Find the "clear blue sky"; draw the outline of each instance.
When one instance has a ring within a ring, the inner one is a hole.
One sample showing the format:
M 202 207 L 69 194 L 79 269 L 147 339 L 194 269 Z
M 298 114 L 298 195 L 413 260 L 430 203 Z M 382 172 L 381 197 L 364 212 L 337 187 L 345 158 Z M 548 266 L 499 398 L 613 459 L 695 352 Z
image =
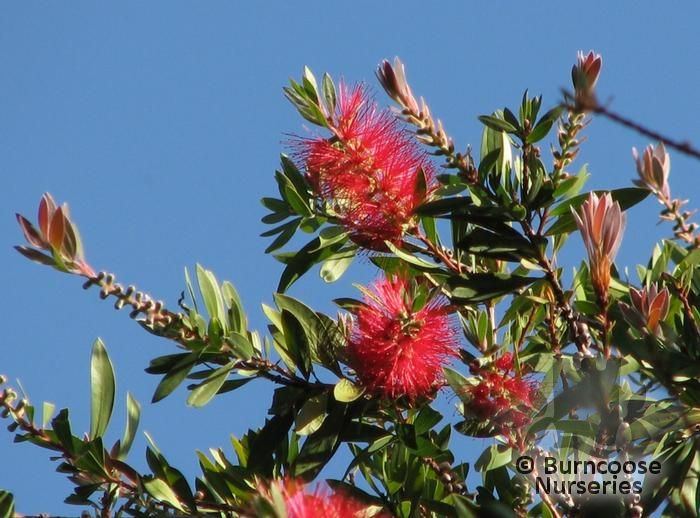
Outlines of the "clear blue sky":
M 673 135 L 700 143 L 698 4 L 666 5 L 655 2 L 536 2 L 437 2 L 325 2 L 309 0 L 302 2 L 83 2 L 6 2 L 0 8 L 0 269 L 3 291 L 0 308 L 4 321 L 0 350 L 0 372 L 21 381 L 35 404 L 47 400 L 72 409 L 75 430 L 89 429 L 89 350 L 96 336 L 104 338 L 117 370 L 119 398 L 110 438 L 122 436 L 125 391 L 130 390 L 143 404 L 143 424 L 173 463 L 192 477 L 198 472 L 193 450 L 220 446 L 230 452 L 228 436 L 262 424 L 269 400 L 269 388 L 261 380 L 200 410 L 185 407 L 182 389 L 158 405 L 148 404 L 158 379 L 142 372 L 151 357 L 174 351 L 170 343 L 149 335 L 97 297 L 97 293 L 81 291 L 79 280 L 27 262 L 10 248 L 22 240 L 13 216 L 17 210 L 33 217 L 40 195 L 46 190 L 69 203 L 82 232 L 89 261 L 175 305 L 183 284 L 183 268 L 199 261 L 239 288 L 254 328 L 265 329 L 260 303 L 269 302 L 281 269 L 263 250 L 260 197 L 276 193 L 273 175 L 286 134 L 304 132 L 302 121 L 280 93 L 289 77 L 298 77 L 304 64 L 348 79 L 374 81 L 373 68 L 384 57 L 402 56 L 415 92 L 425 97 L 460 146 L 479 143 L 480 129 L 476 116 L 506 105 L 516 106 L 524 89 L 544 94 L 546 106 L 557 102 L 559 87 L 567 85 L 576 50 L 594 48 L 605 56 L 599 91 L 602 100 L 612 98 L 614 108 Z M 0 487 L 15 492 L 21 513 L 79 514 L 79 509 L 62 503 L 71 486 L 43 451 L 28 445 L 12 445 L 10 433 L 0 433 Z M 635 174 L 629 148 L 646 146 L 647 140 L 599 119 L 589 128 L 580 163 L 589 162 L 595 188 L 625 186 Z M 656 226 L 657 203 L 650 199 L 631 212 L 619 263 L 629 265 L 646 261 L 653 241 L 671 229 Z M 331 298 L 355 295 L 349 282 L 369 280 L 375 273 L 366 262 L 354 265 L 341 283 L 325 286 L 313 272 L 291 290 L 317 309 L 332 311 Z M 672 187 L 700 207 L 699 164 L 673 154 Z M 132 453 L 133 464 L 142 468 L 145 442 L 140 436 Z M 581 250 L 578 237 L 568 245 L 567 258 L 578 261 Z M 473 455 L 466 440 L 456 440 L 460 459 Z M 478 451 L 487 443 L 476 441 Z

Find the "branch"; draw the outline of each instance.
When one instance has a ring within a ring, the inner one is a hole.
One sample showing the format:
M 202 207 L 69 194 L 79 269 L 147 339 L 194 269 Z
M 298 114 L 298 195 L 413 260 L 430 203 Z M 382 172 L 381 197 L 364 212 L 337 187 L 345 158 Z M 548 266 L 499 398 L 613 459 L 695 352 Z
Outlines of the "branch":
M 602 116 L 612 121 L 657 141 L 661 142 L 665 145 L 693 158 L 700 160 L 700 151 L 687 141 L 682 141 L 671 138 L 619 114 L 602 105 L 592 96 L 574 98 L 571 94 L 564 92 L 565 100 L 564 106 L 569 110 L 588 111 Z

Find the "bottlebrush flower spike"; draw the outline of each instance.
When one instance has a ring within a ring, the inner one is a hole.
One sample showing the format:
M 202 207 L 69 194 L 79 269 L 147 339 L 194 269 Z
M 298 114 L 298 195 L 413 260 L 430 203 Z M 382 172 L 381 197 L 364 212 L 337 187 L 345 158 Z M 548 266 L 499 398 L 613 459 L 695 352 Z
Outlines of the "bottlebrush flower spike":
M 632 151 L 639 177 L 634 183 L 639 186 L 660 194 L 666 199 L 670 199 L 670 188 L 668 183 L 668 179 L 670 171 L 670 156 L 663 143 L 659 143 L 655 148 L 651 145 L 646 147 L 641 157 L 640 157 L 635 147 Z
M 319 486 L 312 492 L 306 492 L 303 482 L 292 479 L 275 480 L 269 485 L 260 488 L 260 493 L 274 506 L 273 492 L 278 493 L 284 505 L 287 518 L 363 518 L 371 516 L 379 518 L 389 518 L 389 514 L 382 512 L 372 514 L 370 507 L 341 491 L 331 492 L 323 486 Z
M 512 372 L 513 364 L 512 354 L 507 353 L 495 361 L 489 369 L 484 369 L 477 372 L 481 379 L 476 385 L 466 387 L 465 416 L 473 418 L 487 426 L 493 431 L 507 436 L 513 439 L 523 437 L 522 428 L 529 424 L 539 392 L 539 386 L 537 382 L 525 379 L 522 375 Z
M 572 78 L 575 91 L 577 98 L 582 99 L 586 99 L 593 96 L 595 87 L 600 75 L 602 64 L 602 56 L 591 50 L 586 56 L 580 50 L 577 55 L 577 62 L 572 69 Z
M 26 257 L 33 261 L 52 266 L 60 270 L 87 276 L 94 276 L 94 272 L 84 259 L 82 243 L 77 227 L 71 222 L 67 204 L 58 207 L 50 194 L 45 192 L 40 202 L 38 212 L 38 229 L 26 218 L 19 214 L 15 214 L 26 240 L 32 246 L 15 246 L 16 250 Z M 48 251 L 50 255 L 43 254 L 39 250 Z
M 390 110 L 380 110 L 369 97 L 362 84 L 351 88 L 341 83 L 336 113 L 329 117 L 329 124 L 334 134 L 333 138 L 299 139 L 294 143 L 299 159 L 305 164 L 308 180 L 316 194 L 338 218 L 355 242 L 369 249 L 386 250 L 385 240 L 398 244 L 412 220 L 414 209 L 423 202 L 432 185 L 434 174 L 431 162 Z
M 595 193 L 591 192 L 588 198 L 581 207 L 580 212 L 571 209 L 573 216 L 580 231 L 588 254 L 592 281 L 597 294 L 602 300 L 607 300 L 607 292 L 610 282 L 610 269 L 621 243 L 627 216 L 623 212 L 618 202 L 614 202 L 610 193 L 606 193 L 599 198 Z
M 664 320 L 668 314 L 670 301 L 670 294 L 667 288 L 659 289 L 655 283 L 648 287 L 645 287 L 640 290 L 634 288 L 630 288 L 630 295 L 631 305 L 620 301 L 620 307 L 623 315 L 630 325 L 641 328 L 643 327 L 653 334 L 658 334 L 660 322 Z
M 364 305 L 355 311 L 355 318 L 348 345 L 349 365 L 354 369 L 361 383 L 368 391 L 387 399 L 394 399 L 404 396 L 412 403 L 420 398 L 432 396 L 442 380 L 442 368 L 451 356 L 457 356 L 457 337 L 451 325 L 447 307 L 440 299 L 434 298 L 417 308 L 414 288 L 407 279 L 400 277 L 378 279 L 371 288 L 365 291 Z

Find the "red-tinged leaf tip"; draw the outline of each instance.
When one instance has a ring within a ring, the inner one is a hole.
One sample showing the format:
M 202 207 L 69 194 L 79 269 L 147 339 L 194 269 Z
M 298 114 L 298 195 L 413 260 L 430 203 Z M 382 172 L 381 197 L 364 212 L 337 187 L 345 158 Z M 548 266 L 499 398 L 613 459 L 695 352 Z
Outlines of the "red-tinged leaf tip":
M 30 221 L 20 214 L 16 213 L 16 217 L 19 224 L 26 240 L 32 245 L 39 248 L 43 248 L 46 246 L 46 242 L 42 238 L 38 230 L 32 225 Z
M 37 250 L 24 246 L 15 246 L 14 248 L 21 254 L 30 260 L 37 263 L 49 266 L 55 266 L 55 262 L 53 258 L 40 252 Z
M 56 204 L 49 192 L 44 193 L 40 202 L 38 214 L 38 221 L 39 227 L 44 236 L 47 237 L 48 233 L 50 220 L 56 208 Z
M 62 208 L 57 208 L 52 216 L 48 230 L 48 241 L 52 247 L 58 250 L 61 250 L 65 232 L 65 219 Z

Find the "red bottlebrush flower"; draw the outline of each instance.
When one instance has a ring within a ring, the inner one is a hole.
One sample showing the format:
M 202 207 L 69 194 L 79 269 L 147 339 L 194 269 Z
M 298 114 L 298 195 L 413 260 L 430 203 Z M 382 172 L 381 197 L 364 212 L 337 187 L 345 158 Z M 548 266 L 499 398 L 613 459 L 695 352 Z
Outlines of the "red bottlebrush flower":
M 670 190 L 668 179 L 670 172 L 670 156 L 663 143 L 659 143 L 655 148 L 651 145 L 646 147 L 641 157 L 640 157 L 635 147 L 632 151 L 639 177 L 634 183 L 639 186 L 660 194 L 666 199 L 670 199 Z
M 525 379 L 519 374 L 509 372 L 512 368 L 512 358 L 505 354 L 491 366 L 497 370 L 484 371 L 480 373 L 482 380 L 477 384 L 466 388 L 465 416 L 471 416 L 493 430 L 501 434 L 522 439 L 522 428 L 529 424 L 535 401 L 540 388 L 536 382 Z M 510 369 L 504 369 L 506 363 L 511 363 Z M 499 367 L 498 362 L 504 364 Z M 519 443 L 523 441 L 513 441 Z
M 614 202 L 610 193 L 606 193 L 600 197 L 591 192 L 588 198 L 581 207 L 580 213 L 571 208 L 573 216 L 580 231 L 589 256 L 591 279 L 596 292 L 602 301 L 607 300 L 607 291 L 611 280 L 610 269 L 621 242 L 626 221 L 626 217 L 618 202 Z
M 306 492 L 303 483 L 290 479 L 274 481 L 272 487 L 262 488 L 261 492 L 265 498 L 272 500 L 270 493 L 273 488 L 280 493 L 284 503 L 287 518 L 315 518 L 319 517 L 326 518 L 363 518 L 367 516 L 368 506 L 342 491 L 331 492 L 323 486 L 319 486 L 312 492 Z M 378 518 L 389 518 L 388 514 L 382 512 L 371 515 Z
M 667 288 L 659 289 L 656 284 L 652 284 L 649 288 L 645 287 L 640 290 L 633 288 L 630 289 L 630 295 L 631 305 L 620 301 L 620 308 L 625 319 L 633 326 L 647 329 L 651 334 L 659 334 L 659 323 L 664 320 L 668 314 L 670 301 L 670 294 Z
M 414 210 L 423 200 L 433 180 L 434 173 L 426 153 L 421 150 L 397 118 L 388 110 L 380 110 L 362 85 L 351 88 L 340 84 L 337 111 L 330 118 L 333 138 L 301 139 L 296 141 L 297 155 L 304 162 L 310 184 L 318 196 L 339 219 L 354 241 L 368 249 L 385 250 L 385 241 L 398 242 L 412 219 Z
M 356 311 L 353 327 L 348 345 L 349 360 L 360 381 L 369 391 L 388 399 L 395 399 L 404 395 L 412 402 L 420 398 L 432 395 L 442 379 L 442 368 L 450 356 L 456 356 L 458 344 L 456 334 L 451 326 L 447 308 L 439 299 L 433 299 L 419 309 L 414 309 L 414 300 L 408 280 L 399 277 L 381 279 L 365 292 L 364 305 Z
M 509 352 L 504 354 L 500 357 L 494 362 L 494 366 L 499 370 L 508 371 L 513 369 L 514 362 L 513 361 L 513 354 Z

